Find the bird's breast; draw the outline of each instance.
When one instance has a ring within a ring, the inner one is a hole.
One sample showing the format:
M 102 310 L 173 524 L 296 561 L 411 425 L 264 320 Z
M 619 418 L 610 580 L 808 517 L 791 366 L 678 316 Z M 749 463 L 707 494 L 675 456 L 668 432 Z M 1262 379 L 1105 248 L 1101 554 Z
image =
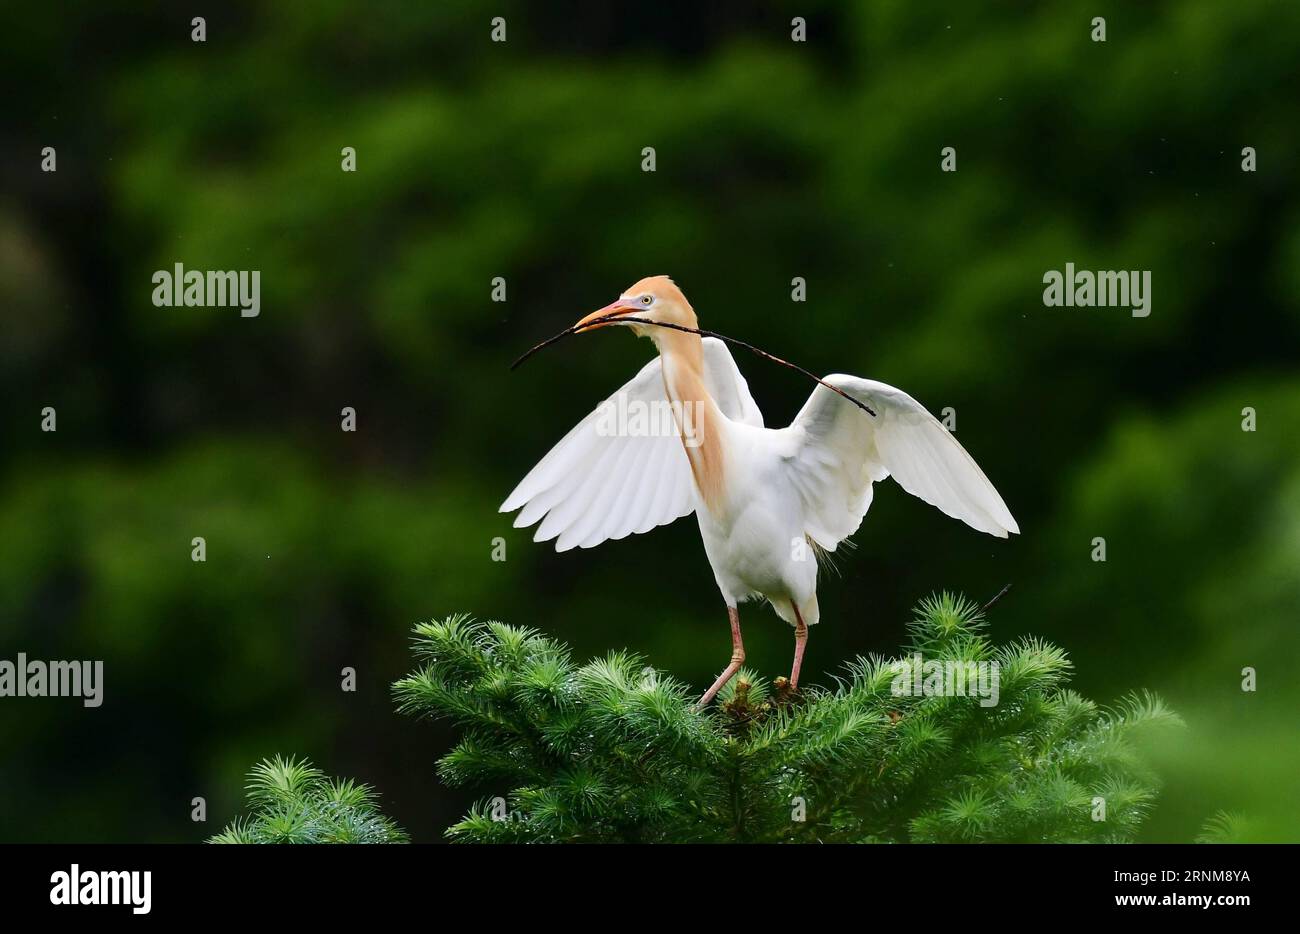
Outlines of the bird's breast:
M 733 586 L 773 596 L 786 592 L 801 569 L 792 566 L 806 551 L 805 528 L 800 497 L 783 470 L 778 451 L 766 436 L 775 434 L 769 430 L 731 423 L 727 453 L 725 494 L 717 509 L 696 509 L 705 548 L 715 572 L 733 582 Z

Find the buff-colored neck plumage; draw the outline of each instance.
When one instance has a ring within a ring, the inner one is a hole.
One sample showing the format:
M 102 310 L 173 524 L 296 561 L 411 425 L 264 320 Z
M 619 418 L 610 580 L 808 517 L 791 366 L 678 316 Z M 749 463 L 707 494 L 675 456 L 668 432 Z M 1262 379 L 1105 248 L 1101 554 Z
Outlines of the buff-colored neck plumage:
M 662 359 L 665 390 L 674 411 L 697 489 L 707 509 L 716 514 L 723 506 L 725 480 L 723 435 L 725 418 L 708 391 L 704 376 L 704 358 L 702 341 L 699 335 L 665 328 L 644 328 L 656 344 Z M 638 284 L 628 291 L 632 294 L 651 287 L 658 298 L 647 318 L 693 328 L 698 328 L 696 315 L 680 290 L 666 277 L 653 277 Z

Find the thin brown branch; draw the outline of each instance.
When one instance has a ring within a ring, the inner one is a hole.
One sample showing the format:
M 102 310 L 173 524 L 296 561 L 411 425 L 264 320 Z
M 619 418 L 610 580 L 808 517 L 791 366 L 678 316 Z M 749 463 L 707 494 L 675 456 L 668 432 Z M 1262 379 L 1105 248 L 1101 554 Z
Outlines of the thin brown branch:
M 534 354 L 568 336 L 615 319 L 621 323 L 636 323 L 667 328 L 706 337 L 714 337 L 747 349 L 757 355 L 799 372 L 824 387 L 838 394 L 874 418 L 877 412 L 840 389 L 827 383 L 816 375 L 800 366 L 763 350 L 747 342 L 712 331 L 615 313 L 588 322 L 581 327 L 573 326 L 531 348 L 512 363 L 510 369 L 514 370 Z
M 980 612 L 982 613 L 986 612 L 1000 600 L 1012 587 L 1012 583 L 1009 582 L 993 597 L 985 604 L 981 608 Z

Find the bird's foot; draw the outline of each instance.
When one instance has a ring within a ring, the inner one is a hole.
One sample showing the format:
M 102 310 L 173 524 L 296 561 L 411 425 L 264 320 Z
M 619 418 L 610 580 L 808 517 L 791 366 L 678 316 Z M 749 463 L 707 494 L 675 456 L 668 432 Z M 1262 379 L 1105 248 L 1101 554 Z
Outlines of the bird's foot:
M 773 682 L 773 692 L 775 701 L 779 705 L 783 705 L 790 702 L 798 693 L 797 686 L 789 679 L 783 676 L 778 676 Z
M 746 678 L 741 676 L 736 679 L 734 689 L 730 697 L 720 705 L 722 710 L 736 721 L 746 722 L 755 718 L 767 708 L 766 703 L 755 704 L 750 695 L 753 684 Z

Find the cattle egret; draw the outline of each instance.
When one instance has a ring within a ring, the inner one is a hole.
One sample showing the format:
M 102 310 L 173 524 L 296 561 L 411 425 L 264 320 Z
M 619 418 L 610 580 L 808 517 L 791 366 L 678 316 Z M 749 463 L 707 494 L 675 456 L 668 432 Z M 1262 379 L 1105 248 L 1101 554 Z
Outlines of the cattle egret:
M 695 312 L 679 288 L 665 275 L 640 280 L 610 304 L 579 320 L 566 334 L 621 324 L 654 341 L 659 355 L 576 426 L 526 475 L 500 508 L 503 513 L 520 509 L 515 528 L 538 524 L 535 541 L 554 541 L 557 551 L 589 547 L 653 529 L 695 512 L 706 553 L 729 616 L 733 652 L 729 663 L 699 702 L 706 706 L 745 662 L 737 605 L 751 598 L 764 598 L 794 630 L 795 646 L 789 686 L 797 689 L 809 627 L 819 622 L 817 551 L 832 552 L 858 529 L 873 497 L 872 484 L 892 475 L 903 489 L 977 530 L 1002 538 L 1020 530 L 1001 497 L 962 445 L 920 404 L 905 392 L 882 383 L 841 374 L 824 377 L 788 428 L 768 429 L 724 341 L 700 333 Z

